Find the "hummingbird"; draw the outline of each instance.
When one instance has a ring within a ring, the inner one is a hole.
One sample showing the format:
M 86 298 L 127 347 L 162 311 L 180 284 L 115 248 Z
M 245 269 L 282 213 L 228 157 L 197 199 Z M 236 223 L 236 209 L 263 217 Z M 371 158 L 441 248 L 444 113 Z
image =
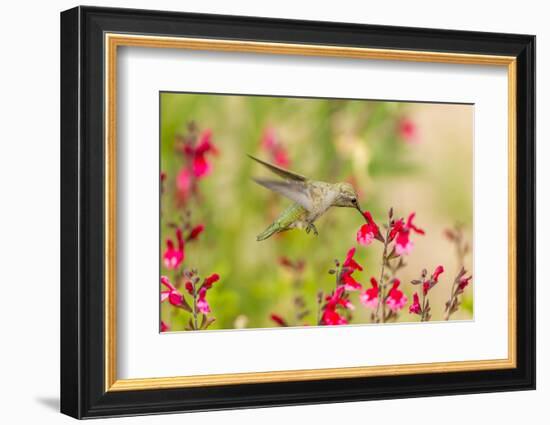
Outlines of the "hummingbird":
M 359 205 L 357 193 L 351 184 L 346 182 L 334 183 L 312 180 L 294 172 L 290 171 L 248 155 L 252 159 L 262 165 L 281 178 L 276 180 L 257 178 L 252 178 L 256 183 L 293 201 L 294 202 L 281 213 L 270 226 L 257 236 L 257 241 L 265 240 L 275 234 L 296 228 L 305 230 L 309 234 L 311 230 L 317 236 L 318 232 L 314 222 L 331 207 L 345 207 L 357 209 L 363 217 L 363 212 Z

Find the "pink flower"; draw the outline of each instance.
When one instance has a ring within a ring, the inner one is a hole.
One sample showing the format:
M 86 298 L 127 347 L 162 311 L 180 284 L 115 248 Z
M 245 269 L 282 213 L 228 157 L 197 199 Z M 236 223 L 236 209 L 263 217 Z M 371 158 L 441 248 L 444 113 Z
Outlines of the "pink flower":
M 192 168 L 194 176 L 198 178 L 203 178 L 210 174 L 212 169 L 211 165 L 206 158 L 206 154 L 210 152 L 216 154 L 217 150 L 211 141 L 212 135 L 212 131 L 208 129 L 203 131 L 196 146 L 193 148 L 189 148 L 185 151 L 192 157 Z
M 458 287 L 461 292 L 469 285 L 470 281 L 472 278 L 472 276 L 468 276 L 470 277 L 463 277 L 460 279 Z
M 182 168 L 179 172 L 176 178 L 176 187 L 178 196 L 180 200 L 185 201 L 189 196 L 192 191 L 193 186 L 192 175 L 190 171 L 186 168 Z
M 203 232 L 205 228 L 204 224 L 199 224 L 192 229 L 187 237 L 187 239 L 188 241 L 197 239 L 199 235 Z
M 323 312 L 322 322 L 323 324 L 331 326 L 336 325 L 343 325 L 348 324 L 347 319 L 343 316 L 338 313 L 335 309 L 325 309 L 324 314 Z
M 165 332 L 169 330 L 171 328 L 163 321 L 161 321 L 161 332 Z
M 220 276 L 215 273 L 204 279 L 203 283 L 200 288 L 198 294 L 198 298 L 196 304 L 199 311 L 204 314 L 210 313 L 210 307 L 206 299 L 206 295 L 208 290 L 212 288 L 212 285 L 220 279 Z
M 360 295 L 360 299 L 361 303 L 367 307 L 376 308 L 378 304 L 379 300 L 378 298 L 379 294 L 379 288 L 377 280 L 372 276 L 370 280 L 372 286 Z
M 355 280 L 352 276 L 352 272 L 344 272 L 341 276 L 341 280 L 344 285 L 345 289 L 349 291 L 353 291 L 362 289 L 362 287 L 360 283 Z
M 413 314 L 417 314 L 420 315 L 421 313 L 421 308 L 418 294 L 415 292 L 413 296 L 413 303 L 410 305 L 409 309 L 409 313 Z
M 357 270 L 361 271 L 363 270 L 362 266 L 355 261 L 353 257 L 356 250 L 353 246 L 348 252 L 345 260 L 342 267 L 342 271 L 340 277 L 340 283 L 344 285 L 345 289 L 350 291 L 359 290 L 361 289 L 361 284 L 352 277 L 352 273 Z
M 277 138 L 274 129 L 268 128 L 264 130 L 261 143 L 261 147 L 270 154 L 271 160 L 277 165 L 284 168 L 289 166 L 290 164 L 287 151 Z
M 444 267 L 440 265 L 436 267 L 436 268 L 430 279 L 423 282 L 423 294 L 426 295 L 430 289 L 438 283 L 439 276 L 444 272 Z
M 338 305 L 350 310 L 354 308 L 350 301 L 345 297 L 345 286 L 339 286 L 331 295 L 326 297 L 327 302 L 324 308 L 322 317 L 321 322 L 326 325 L 340 325 L 348 323 L 345 317 L 338 313 L 337 309 Z
M 191 170 L 193 176 L 199 179 L 207 176 L 211 172 L 212 168 L 207 159 L 207 154 L 211 153 L 213 154 L 217 154 L 217 149 L 212 143 L 212 131 L 208 129 L 202 132 L 197 143 L 194 147 L 191 142 L 186 142 L 183 146 L 182 152 L 191 160 Z
M 414 121 L 409 118 L 404 118 L 399 121 L 398 126 L 398 131 L 400 136 L 405 142 L 410 143 L 415 143 L 419 141 L 418 136 L 418 129 Z
M 184 242 L 181 229 L 177 228 L 176 233 L 177 241 L 178 245 L 176 249 L 173 242 L 171 239 L 167 239 L 166 242 L 167 247 L 165 251 L 163 256 L 164 264 L 167 269 L 174 269 L 178 268 L 184 259 Z
M 357 241 L 361 244 L 367 246 L 371 244 L 374 239 L 382 240 L 379 228 L 373 219 L 369 211 L 365 211 L 364 216 L 367 222 L 363 224 L 357 233 Z
M 196 304 L 198 311 L 204 314 L 210 313 L 211 311 L 210 307 L 206 299 L 207 288 L 203 287 L 199 290 L 199 296 L 197 301 Z
M 352 271 L 359 270 L 357 271 L 361 271 L 363 270 L 362 266 L 355 261 L 353 257 L 354 257 L 356 251 L 356 247 L 352 247 L 348 252 L 346 256 L 346 258 L 343 264 L 343 267 L 351 269 Z
M 387 298 L 386 303 L 392 312 L 396 312 L 400 310 L 404 307 L 407 302 L 407 297 L 403 293 L 403 292 L 398 289 L 400 283 L 399 279 L 394 279 L 392 287 L 389 292 Z
M 440 275 L 444 272 L 444 268 L 442 265 L 438 265 L 440 266 L 437 266 L 433 274 L 432 275 L 432 279 L 436 282 L 438 282 L 438 279 Z
M 168 300 L 171 305 L 175 306 L 180 306 L 184 303 L 183 295 L 174 287 L 166 276 L 161 276 L 161 283 L 169 289 L 165 291 L 161 291 L 161 302 Z
M 411 231 L 414 231 L 415 233 L 424 235 L 425 231 L 417 227 L 413 224 L 413 220 L 415 216 L 415 213 L 411 213 L 408 218 L 406 224 L 405 224 L 403 219 L 400 219 L 394 222 L 390 231 L 389 238 L 391 242 L 395 237 L 395 252 L 399 255 L 403 255 L 410 254 L 413 248 L 413 244 L 409 237 Z
M 274 313 L 270 315 L 270 319 L 278 325 L 282 327 L 287 327 L 288 325 L 286 322 L 282 317 Z

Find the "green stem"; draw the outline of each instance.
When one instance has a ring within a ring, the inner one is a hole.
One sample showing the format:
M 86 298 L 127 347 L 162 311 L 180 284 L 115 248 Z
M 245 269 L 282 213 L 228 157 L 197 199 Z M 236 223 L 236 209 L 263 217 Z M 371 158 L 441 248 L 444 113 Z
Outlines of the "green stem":
M 385 265 L 387 261 L 387 256 L 388 242 L 390 230 L 388 227 L 384 241 L 384 247 L 382 257 L 382 261 L 380 277 L 380 286 L 381 296 L 379 297 L 379 301 L 377 306 L 376 315 L 378 321 L 385 323 L 386 312 L 385 303 L 385 290 L 384 277 Z M 382 317 L 380 321 L 379 313 L 380 307 L 382 304 Z
M 194 281 L 193 284 L 193 321 L 195 330 L 198 330 L 198 326 L 197 307 L 197 296 L 196 285 Z

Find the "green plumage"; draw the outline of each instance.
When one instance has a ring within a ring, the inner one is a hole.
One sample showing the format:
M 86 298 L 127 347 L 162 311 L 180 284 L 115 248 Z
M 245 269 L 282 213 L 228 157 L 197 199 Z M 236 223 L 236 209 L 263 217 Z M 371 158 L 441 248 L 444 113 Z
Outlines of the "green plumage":
M 314 224 L 315 220 L 322 215 L 332 206 L 356 208 L 362 214 L 357 199 L 357 195 L 352 185 L 346 182 L 338 183 L 330 183 L 311 180 L 301 175 L 266 162 L 249 155 L 251 159 L 259 163 L 281 178 L 277 180 L 261 178 L 253 178 L 256 183 L 295 202 L 284 210 L 267 229 L 257 236 L 258 241 L 265 240 L 274 234 L 295 228 L 305 229 L 307 234 L 311 231 L 318 236 L 318 232 Z
M 273 235 L 273 234 L 288 230 L 292 228 L 296 227 L 296 223 L 302 221 L 307 214 L 307 210 L 298 204 L 295 203 L 286 208 L 275 220 L 272 224 L 261 233 L 257 237 L 257 241 L 261 241 L 266 239 Z

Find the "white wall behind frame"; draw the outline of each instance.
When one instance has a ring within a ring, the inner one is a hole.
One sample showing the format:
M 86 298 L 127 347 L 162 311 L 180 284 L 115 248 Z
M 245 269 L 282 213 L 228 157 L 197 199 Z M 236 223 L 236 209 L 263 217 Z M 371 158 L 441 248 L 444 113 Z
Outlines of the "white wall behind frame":
M 59 370 L 59 144 L 59 11 L 79 4 L 72 0 L 55 0 L 48 2 L 8 2 L 4 5 L 0 33 L 4 39 L 0 84 L 2 115 L 0 154 L 0 183 L 5 201 L 0 214 L 1 254 L 0 324 L 3 337 L 0 366 L 2 406 L 0 417 L 3 423 L 75 424 L 75 420 L 58 414 Z M 510 425 L 528 422 L 544 424 L 550 392 L 550 368 L 546 359 L 550 358 L 550 311 L 547 307 L 550 291 L 544 263 L 550 256 L 550 226 L 544 225 L 544 217 L 550 216 L 550 197 L 548 193 L 550 143 L 538 143 L 537 154 L 539 159 L 537 216 L 541 218 L 538 228 L 538 336 L 538 391 L 520 392 L 305 406 L 97 420 L 93 424 L 180 424 L 184 421 L 209 425 L 295 424 L 314 421 L 316 425 L 337 424 L 348 421 L 391 425 L 421 417 L 424 425 L 461 425 L 486 422 Z M 302 2 L 287 0 L 264 2 L 245 0 L 156 0 L 93 0 L 98 5 L 317 20 L 357 22 L 377 24 L 537 34 L 538 114 L 538 140 L 550 141 L 550 126 L 546 118 L 550 112 L 550 34 L 545 1 L 464 0 L 457 2 L 430 0 L 379 2 L 360 2 L 353 0 Z M 25 310 L 30 314 L 21 314 L 21 288 L 31 288 L 33 296 L 25 298 Z

